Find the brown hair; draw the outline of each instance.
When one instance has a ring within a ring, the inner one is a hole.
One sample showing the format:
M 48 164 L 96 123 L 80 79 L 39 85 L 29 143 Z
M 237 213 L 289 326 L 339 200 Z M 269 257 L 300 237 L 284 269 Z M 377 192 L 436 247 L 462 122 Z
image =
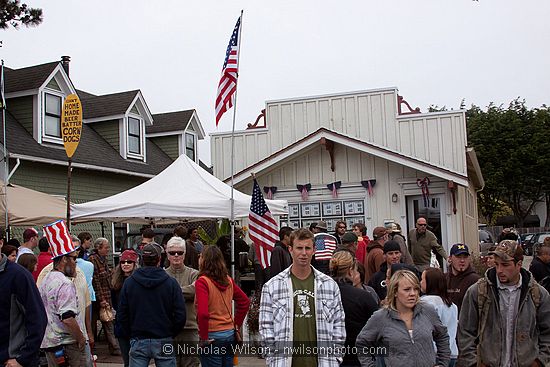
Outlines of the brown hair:
M 227 286 L 229 283 L 229 276 L 222 252 L 217 246 L 206 246 L 203 250 L 201 254 L 202 261 L 200 261 L 199 266 L 199 272 L 198 277 L 203 276 L 203 275 L 213 280 L 222 285 Z
M 447 282 L 445 276 L 442 271 L 438 268 L 427 268 L 424 272 L 425 276 L 426 288 L 426 295 L 434 295 L 439 296 L 448 307 L 452 306 L 452 302 L 449 296 L 447 288 Z
M 314 234 L 308 229 L 304 228 L 300 228 L 300 229 L 293 231 L 290 236 L 290 247 L 293 247 L 294 243 L 295 240 L 299 240 L 299 241 L 311 239 L 313 243 L 314 241 Z
M 126 277 L 123 271 L 122 270 L 120 262 L 115 268 L 112 274 L 110 282 L 111 284 L 112 290 L 117 291 L 118 291 L 122 288 L 124 281 L 130 276 Z M 130 275 L 139 267 L 137 263 L 135 262 L 134 261 L 133 268 L 133 269 Z
M 8 256 L 13 252 L 15 251 L 17 253 L 18 250 L 17 247 L 10 245 L 3 245 L 1 249 L 1 253 L 7 256 Z
M 37 263 L 37 259 L 35 255 L 30 253 L 26 253 L 21 255 L 17 261 L 17 263 L 25 268 L 30 272 L 32 273 L 34 270 L 34 268 Z

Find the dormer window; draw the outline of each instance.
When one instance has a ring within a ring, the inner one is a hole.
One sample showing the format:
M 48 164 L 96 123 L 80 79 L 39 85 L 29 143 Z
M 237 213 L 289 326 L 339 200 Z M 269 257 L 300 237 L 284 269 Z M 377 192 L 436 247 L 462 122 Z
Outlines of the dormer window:
M 139 119 L 131 117 L 128 117 L 128 152 L 132 154 L 141 155 L 141 124 Z
M 61 138 L 61 127 L 60 123 L 61 117 L 61 109 L 62 97 L 48 93 L 45 93 L 45 109 L 44 128 L 44 132 L 45 136 L 55 138 Z
M 196 161 L 195 137 L 195 135 L 190 133 L 185 133 L 185 150 L 186 154 L 192 161 Z

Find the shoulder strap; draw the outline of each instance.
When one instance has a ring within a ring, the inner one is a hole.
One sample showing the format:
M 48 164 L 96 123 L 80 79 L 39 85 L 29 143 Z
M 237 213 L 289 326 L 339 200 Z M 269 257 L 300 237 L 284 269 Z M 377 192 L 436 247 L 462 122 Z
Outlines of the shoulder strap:
M 235 329 L 237 328 L 234 321 L 232 314 L 232 313 L 227 305 L 223 296 L 223 295 L 219 289 L 219 288 L 216 287 L 216 288 L 220 294 L 220 296 L 225 307 L 228 312 Z M 231 285 L 231 280 L 229 280 L 230 282 Z

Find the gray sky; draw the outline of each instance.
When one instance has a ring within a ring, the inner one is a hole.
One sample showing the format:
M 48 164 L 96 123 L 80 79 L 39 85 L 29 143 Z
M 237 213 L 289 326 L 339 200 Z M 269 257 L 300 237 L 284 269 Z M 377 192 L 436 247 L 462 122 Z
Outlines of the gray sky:
M 236 128 L 241 129 L 254 120 L 268 100 L 396 86 L 410 104 L 425 112 L 430 103 L 457 109 L 463 97 L 468 107 L 473 103 L 484 107 L 490 102 L 507 104 L 518 95 L 526 99 L 529 106 L 537 107 L 549 101 L 550 73 L 550 0 L 344 0 L 339 2 L 322 0 L 236 1 L 191 0 L 168 1 L 119 0 L 115 1 L 22 0 L 30 6 L 44 8 L 44 22 L 36 28 L 0 31 L 3 42 L 0 54 L 7 66 L 18 68 L 57 60 L 63 55 L 71 55 L 71 78 L 77 88 L 97 94 L 104 94 L 140 88 L 152 113 L 157 113 L 195 108 L 207 133 L 215 131 L 214 101 L 226 47 L 240 11 L 244 8 Z M 232 110 L 224 115 L 217 131 L 231 130 Z M 210 163 L 209 142 L 199 145 L 201 159 Z

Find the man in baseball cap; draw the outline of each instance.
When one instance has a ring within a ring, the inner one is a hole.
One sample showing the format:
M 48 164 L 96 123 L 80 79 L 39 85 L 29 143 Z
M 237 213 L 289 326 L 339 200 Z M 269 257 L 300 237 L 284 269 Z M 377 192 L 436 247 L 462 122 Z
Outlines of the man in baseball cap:
M 451 247 L 450 254 L 448 261 L 449 267 L 446 275 L 447 279 L 448 292 L 452 302 L 457 305 L 459 313 L 466 290 L 479 279 L 479 276 L 471 265 L 471 258 L 469 249 L 466 244 L 457 243 Z

